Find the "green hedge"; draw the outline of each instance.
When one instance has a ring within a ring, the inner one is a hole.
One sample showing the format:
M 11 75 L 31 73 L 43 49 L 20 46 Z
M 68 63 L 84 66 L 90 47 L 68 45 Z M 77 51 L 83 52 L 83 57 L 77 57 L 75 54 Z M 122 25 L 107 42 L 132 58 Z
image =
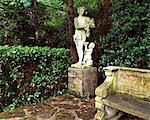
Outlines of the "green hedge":
M 100 40 L 101 46 L 103 52 L 99 62 L 100 69 L 104 66 L 114 65 L 121 66 L 135 67 L 139 68 L 148 69 L 150 68 L 150 59 L 149 61 L 150 53 L 150 35 L 149 37 L 150 24 L 149 19 L 150 17 L 148 0 L 145 0 L 144 2 L 136 0 L 113 0 L 111 5 L 112 17 L 111 15 L 110 20 L 112 23 L 112 28 L 109 33 L 105 36 L 100 36 Z
M 62 94 L 67 88 L 67 67 L 68 69 L 70 63 L 69 50 L 62 48 L 53 48 L 51 49 L 47 47 L 32 47 L 12 46 L 0 46 L 0 63 L 1 67 L 0 76 L 0 111 L 6 111 L 15 108 L 16 106 L 34 103 L 38 103 L 51 96 L 57 95 L 58 94 Z

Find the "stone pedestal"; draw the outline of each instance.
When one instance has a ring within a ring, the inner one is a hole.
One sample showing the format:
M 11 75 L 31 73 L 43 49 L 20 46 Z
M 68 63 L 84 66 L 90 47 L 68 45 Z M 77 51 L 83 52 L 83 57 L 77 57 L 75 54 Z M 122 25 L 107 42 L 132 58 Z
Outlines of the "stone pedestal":
M 69 67 L 68 72 L 68 84 L 69 92 L 75 95 L 89 99 L 87 98 L 92 97 L 94 97 L 95 93 L 95 90 L 97 86 L 97 68 L 95 67 L 84 68 L 84 69 L 79 68 L 75 68 Z

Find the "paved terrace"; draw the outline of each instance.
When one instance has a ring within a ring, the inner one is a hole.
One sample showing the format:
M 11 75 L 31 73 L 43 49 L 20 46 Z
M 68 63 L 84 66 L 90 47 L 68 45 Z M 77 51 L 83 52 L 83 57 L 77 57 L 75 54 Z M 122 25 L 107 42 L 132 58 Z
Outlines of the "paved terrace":
M 94 120 L 94 116 L 96 112 L 96 108 L 95 110 L 94 105 L 95 101 L 94 98 L 87 101 L 83 99 L 80 99 L 68 94 L 64 94 L 53 98 L 46 101 L 41 104 L 28 106 L 23 107 L 12 110 L 8 112 L 4 112 L 0 113 L 0 120 Z M 132 116 L 126 115 L 125 115 L 119 120 L 143 120 Z

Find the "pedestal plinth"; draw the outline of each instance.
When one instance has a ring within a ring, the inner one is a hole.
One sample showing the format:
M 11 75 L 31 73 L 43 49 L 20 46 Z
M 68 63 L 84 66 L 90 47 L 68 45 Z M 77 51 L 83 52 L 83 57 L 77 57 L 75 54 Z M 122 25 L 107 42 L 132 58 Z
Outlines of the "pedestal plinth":
M 78 96 L 87 98 L 92 97 L 94 97 L 96 86 L 97 88 L 97 68 L 95 67 L 84 68 L 84 69 L 79 68 L 75 68 L 69 67 L 68 72 L 68 84 L 69 92 Z

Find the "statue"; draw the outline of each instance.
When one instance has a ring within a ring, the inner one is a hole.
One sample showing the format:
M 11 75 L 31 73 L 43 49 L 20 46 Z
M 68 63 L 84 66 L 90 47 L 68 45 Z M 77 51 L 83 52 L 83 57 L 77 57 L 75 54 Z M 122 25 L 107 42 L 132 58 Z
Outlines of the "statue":
M 88 62 L 87 64 L 87 60 L 86 59 L 83 63 L 84 54 L 83 47 L 86 41 L 86 37 L 89 37 L 90 33 L 90 28 L 94 28 L 95 26 L 93 17 L 92 19 L 89 17 L 83 16 L 83 15 L 85 11 L 85 7 L 79 7 L 77 10 L 77 11 L 79 15 L 78 17 L 75 17 L 74 22 L 75 29 L 75 33 L 73 37 L 73 40 L 75 43 L 77 51 L 77 54 L 79 59 L 77 63 L 70 65 L 73 67 L 82 68 L 82 65 L 85 64 L 86 64 L 87 67 Z
M 93 42 L 90 43 L 90 45 L 89 42 L 86 42 L 84 43 L 85 47 L 84 56 L 82 64 L 83 64 L 83 67 L 88 67 L 93 65 L 92 54 L 93 50 L 95 46 L 95 43 Z M 88 47 L 88 43 L 89 45 Z

